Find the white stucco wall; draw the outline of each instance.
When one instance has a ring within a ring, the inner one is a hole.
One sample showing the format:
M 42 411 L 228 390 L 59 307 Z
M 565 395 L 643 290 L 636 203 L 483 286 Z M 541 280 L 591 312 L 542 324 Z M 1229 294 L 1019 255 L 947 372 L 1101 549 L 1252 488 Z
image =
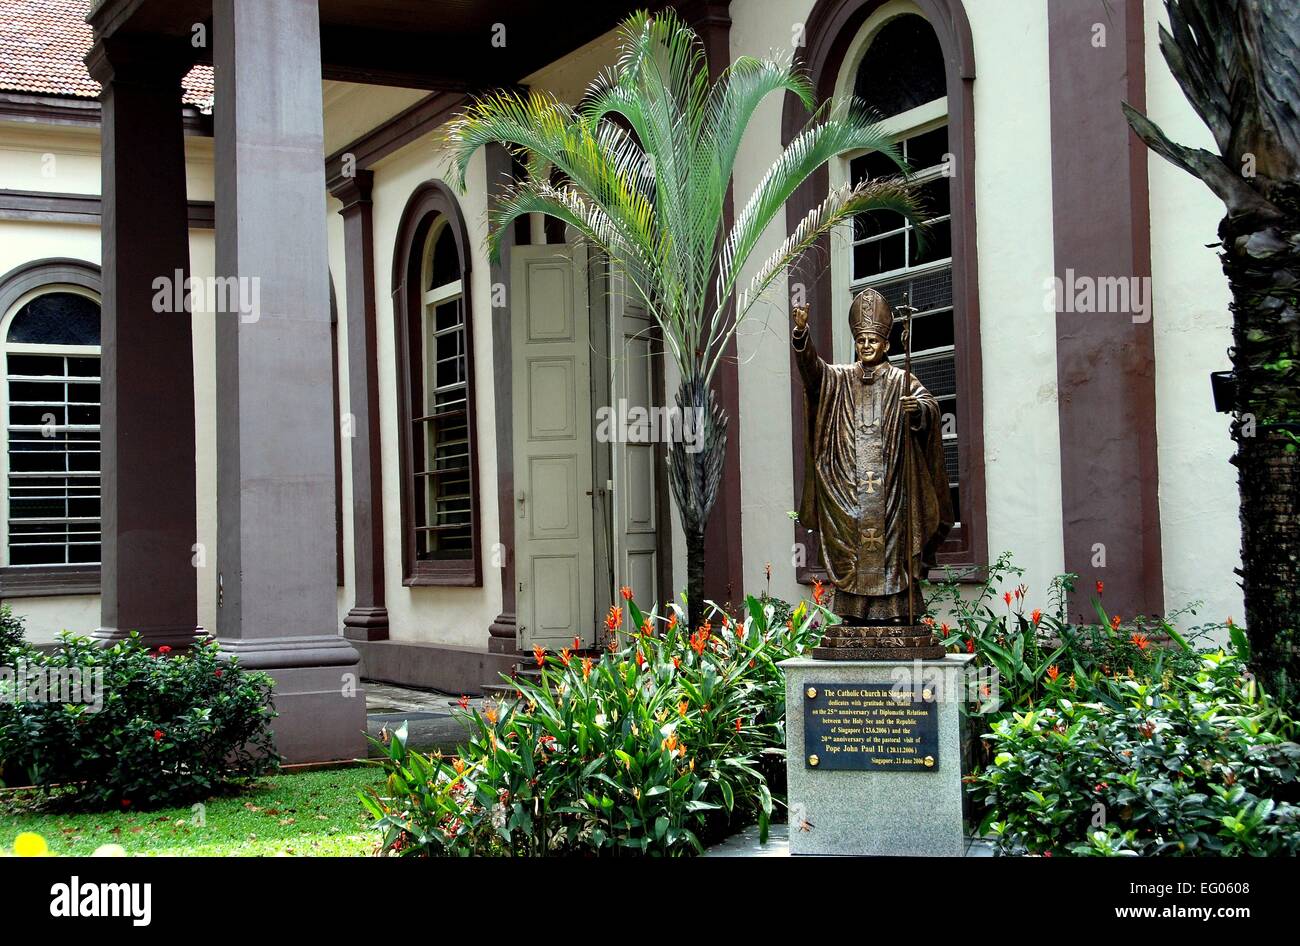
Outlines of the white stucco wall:
M 1214 248 L 1224 207 L 1201 182 L 1153 154 L 1148 161 L 1152 228 L 1153 326 L 1155 331 L 1158 459 L 1165 604 L 1168 611 L 1202 600 L 1197 621 L 1244 620 L 1242 598 L 1233 569 L 1240 566 L 1239 501 L 1228 415 L 1215 413 L 1208 374 L 1231 367 L 1227 354 L 1231 341 L 1230 293 Z M 1167 22 L 1161 4 L 1146 4 L 1147 114 L 1175 141 L 1217 152 L 1212 136 L 1191 107 L 1172 76 L 1158 48 L 1158 23 Z

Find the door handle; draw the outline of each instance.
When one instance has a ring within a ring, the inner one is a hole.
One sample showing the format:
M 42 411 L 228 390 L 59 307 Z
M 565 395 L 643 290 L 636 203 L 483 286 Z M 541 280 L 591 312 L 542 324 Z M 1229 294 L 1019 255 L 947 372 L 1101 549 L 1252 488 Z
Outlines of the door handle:
M 520 520 L 526 518 L 526 492 L 521 490 L 518 494 L 517 499 Z

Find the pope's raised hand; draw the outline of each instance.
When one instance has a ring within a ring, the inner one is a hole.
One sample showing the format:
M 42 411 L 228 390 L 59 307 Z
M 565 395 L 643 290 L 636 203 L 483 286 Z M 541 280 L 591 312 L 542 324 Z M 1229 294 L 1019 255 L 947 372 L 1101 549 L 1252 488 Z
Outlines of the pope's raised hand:
M 796 306 L 792 308 L 791 312 L 795 330 L 801 332 L 806 331 L 809 318 L 808 306 Z

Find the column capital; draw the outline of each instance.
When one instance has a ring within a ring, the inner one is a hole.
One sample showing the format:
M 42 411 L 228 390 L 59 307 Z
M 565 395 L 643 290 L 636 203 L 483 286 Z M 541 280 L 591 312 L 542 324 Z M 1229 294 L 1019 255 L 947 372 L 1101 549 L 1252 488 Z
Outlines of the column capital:
M 164 37 L 132 36 L 114 37 L 96 39 L 84 60 L 91 77 L 102 85 L 125 83 L 154 86 L 175 85 L 179 96 L 181 80 L 193 65 L 192 60 L 185 47 L 173 39 Z
M 362 204 L 370 205 L 374 172 L 367 169 L 356 168 L 350 177 L 340 173 L 327 180 L 327 189 L 329 194 L 343 203 L 340 213 L 344 214 Z

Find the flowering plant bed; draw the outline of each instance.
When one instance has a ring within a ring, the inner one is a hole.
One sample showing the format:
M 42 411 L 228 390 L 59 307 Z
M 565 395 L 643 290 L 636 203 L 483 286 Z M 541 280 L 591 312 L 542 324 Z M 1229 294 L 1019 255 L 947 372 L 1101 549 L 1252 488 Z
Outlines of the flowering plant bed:
M 552 854 L 676 855 L 697 853 L 745 824 L 757 822 L 764 833 L 779 802 L 768 782 L 784 769 L 784 677 L 776 663 L 810 648 L 830 616 L 821 606 L 799 605 L 784 625 L 772 622 L 778 605 L 749 597 L 744 615 L 732 618 L 714 607 L 710 621 L 690 630 L 679 607 L 644 614 L 626 588 L 624 606 L 613 607 L 606 623 L 610 643 L 599 656 L 566 649 L 557 654 L 535 653 L 540 680 L 515 679 L 516 699 L 466 714 L 473 734 L 454 759 L 422 755 L 407 748 L 405 726 L 379 740 L 387 783 L 362 797 L 378 832 L 380 853 L 403 855 Z

